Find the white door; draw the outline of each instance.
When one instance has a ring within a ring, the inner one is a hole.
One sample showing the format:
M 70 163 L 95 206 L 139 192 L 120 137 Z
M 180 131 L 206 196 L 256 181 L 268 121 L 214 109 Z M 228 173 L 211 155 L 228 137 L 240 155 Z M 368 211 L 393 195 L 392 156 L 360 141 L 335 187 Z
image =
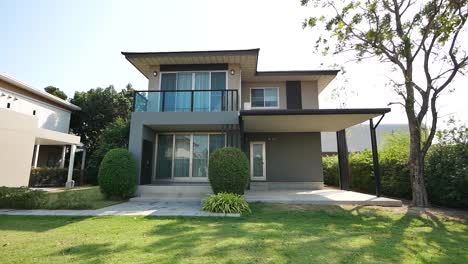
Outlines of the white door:
M 250 154 L 251 180 L 261 181 L 265 181 L 266 179 L 266 156 L 265 158 L 266 151 L 265 146 L 265 142 L 250 142 Z

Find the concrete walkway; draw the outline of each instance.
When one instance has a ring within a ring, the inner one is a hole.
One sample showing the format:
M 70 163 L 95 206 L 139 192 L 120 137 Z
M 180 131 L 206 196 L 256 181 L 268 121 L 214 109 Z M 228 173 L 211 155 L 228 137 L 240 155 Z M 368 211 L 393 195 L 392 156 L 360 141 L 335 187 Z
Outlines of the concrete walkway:
M 133 198 L 131 201 L 104 208 L 93 210 L 16 210 L 0 209 L 0 215 L 7 215 L 70 216 L 190 216 L 239 217 L 239 214 L 230 214 L 212 213 L 201 211 L 201 198 L 197 197 L 190 199 L 177 196 L 176 197 L 158 196 L 155 194 Z M 402 206 L 402 202 L 398 200 L 355 192 L 332 189 L 326 189 L 322 190 L 280 190 L 258 191 L 248 191 L 245 195 L 247 202 L 261 202 L 274 203 L 297 204 L 328 205 L 347 205 L 370 206 L 381 206 L 398 207 Z
M 298 204 L 329 205 L 349 205 L 372 206 L 383 206 L 398 207 L 402 206 L 402 201 L 394 199 L 387 198 L 350 191 L 346 191 L 334 189 L 325 189 L 321 190 L 280 190 L 258 191 L 250 191 L 245 194 L 245 197 L 248 202 L 266 202 L 275 203 Z
M 0 209 L 0 215 L 20 215 L 43 216 L 174 216 L 207 217 L 239 217 L 239 214 L 231 214 L 213 213 L 201 211 L 201 201 L 185 201 L 181 202 L 173 201 L 155 201 L 153 202 L 127 202 L 95 210 L 22 210 Z

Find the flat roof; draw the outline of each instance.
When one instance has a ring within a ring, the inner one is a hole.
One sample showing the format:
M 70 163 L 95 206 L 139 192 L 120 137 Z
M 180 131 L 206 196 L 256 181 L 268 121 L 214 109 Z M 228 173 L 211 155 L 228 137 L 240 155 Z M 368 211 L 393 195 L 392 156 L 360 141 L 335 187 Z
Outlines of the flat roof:
M 67 101 L 48 93 L 47 92 L 36 89 L 10 76 L 3 73 L 0 73 L 0 80 L 2 80 L 14 86 L 36 95 L 53 102 L 61 106 L 66 109 L 73 110 L 81 110 L 81 108 Z
M 243 128 L 245 132 L 257 133 L 288 132 L 336 132 L 364 122 L 376 117 L 381 116 L 391 111 L 391 108 L 356 108 L 354 109 L 314 109 L 292 110 L 288 109 L 272 110 L 244 110 L 240 111 L 240 117 L 243 122 Z
M 184 56 L 195 55 L 204 55 L 208 54 L 213 55 L 213 54 L 218 55 L 258 55 L 260 48 L 256 48 L 254 49 L 229 50 L 216 50 L 194 51 L 176 51 L 154 52 L 121 52 L 122 55 L 127 56 L 176 56 L 180 55 Z

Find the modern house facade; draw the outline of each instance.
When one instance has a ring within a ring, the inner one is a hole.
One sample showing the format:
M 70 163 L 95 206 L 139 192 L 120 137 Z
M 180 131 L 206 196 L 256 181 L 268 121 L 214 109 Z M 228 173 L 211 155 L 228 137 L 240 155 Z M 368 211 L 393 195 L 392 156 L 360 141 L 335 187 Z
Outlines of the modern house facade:
M 321 132 L 337 132 L 338 143 L 346 143 L 342 136 L 344 129 L 390 112 L 389 108 L 369 109 L 319 109 L 319 95 L 336 76 L 338 70 L 284 71 L 257 71 L 259 49 L 242 50 L 167 52 L 136 53 L 121 52 L 148 80 L 148 90 L 135 92 L 129 143 L 129 151 L 134 154 L 139 162 L 139 185 L 154 185 L 181 182 L 189 184 L 207 182 L 209 157 L 216 149 L 227 146 L 240 147 L 250 160 L 250 189 L 320 189 L 323 185 L 323 177 L 321 155 Z M 342 158 L 346 157 L 347 148 L 341 148 Z
M 64 168 L 66 155 L 69 151 L 69 172 L 73 172 L 73 162 L 77 146 L 81 146 L 80 137 L 69 134 L 71 111 L 80 111 L 79 107 L 50 94 L 40 91 L 5 74 L 0 74 L 0 169 L 0 186 L 8 186 L 13 187 L 28 186 L 31 168 L 42 167 L 57 167 Z M 72 186 L 71 173 L 67 185 Z

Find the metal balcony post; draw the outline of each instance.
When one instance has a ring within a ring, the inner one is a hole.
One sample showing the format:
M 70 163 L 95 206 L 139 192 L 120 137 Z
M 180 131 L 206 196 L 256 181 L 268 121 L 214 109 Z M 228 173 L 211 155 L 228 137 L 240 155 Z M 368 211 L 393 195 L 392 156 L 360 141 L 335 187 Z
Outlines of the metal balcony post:
M 190 110 L 191 108 L 190 112 L 193 112 L 194 108 L 194 90 L 192 90 L 191 93 L 191 107 Z

